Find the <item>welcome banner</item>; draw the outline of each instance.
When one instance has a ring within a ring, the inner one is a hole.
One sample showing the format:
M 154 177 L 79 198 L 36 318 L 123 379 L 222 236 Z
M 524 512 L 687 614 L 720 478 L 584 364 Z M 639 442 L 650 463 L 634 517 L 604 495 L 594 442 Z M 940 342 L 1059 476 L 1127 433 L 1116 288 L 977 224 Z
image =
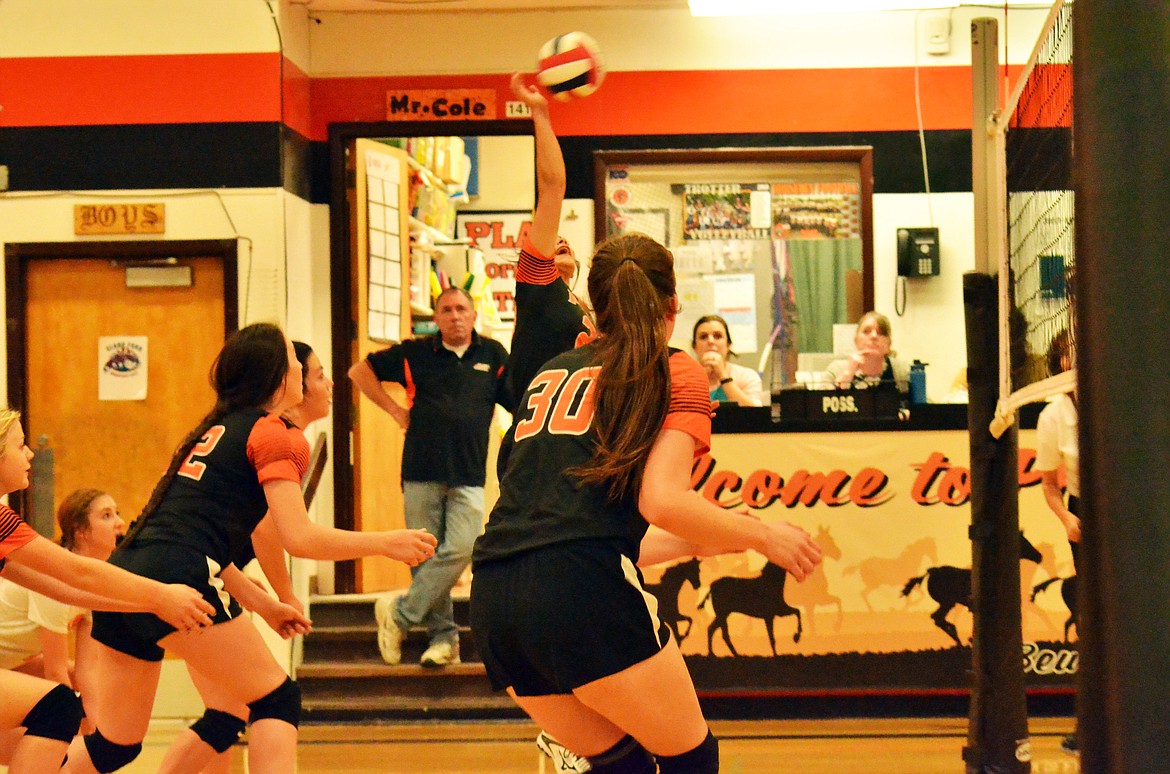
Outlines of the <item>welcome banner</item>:
M 968 440 L 966 431 L 905 431 L 897 432 L 725 434 L 714 435 L 711 452 L 694 463 L 693 488 L 725 509 L 748 509 L 765 521 L 787 520 L 807 529 L 824 549 L 825 561 L 812 577 L 799 584 L 752 552 L 651 568 L 645 572 L 647 584 L 660 600 L 660 616 L 673 625 L 699 690 L 930 690 L 968 688 L 972 618 L 968 605 L 971 567 Z M 1077 663 L 1075 645 L 1064 641 L 1071 614 L 1061 592 L 1074 567 L 1063 528 L 1044 503 L 1034 463 L 1035 431 L 1020 431 L 1021 599 L 1025 648 L 1021 656 L 1027 686 L 1071 686 Z

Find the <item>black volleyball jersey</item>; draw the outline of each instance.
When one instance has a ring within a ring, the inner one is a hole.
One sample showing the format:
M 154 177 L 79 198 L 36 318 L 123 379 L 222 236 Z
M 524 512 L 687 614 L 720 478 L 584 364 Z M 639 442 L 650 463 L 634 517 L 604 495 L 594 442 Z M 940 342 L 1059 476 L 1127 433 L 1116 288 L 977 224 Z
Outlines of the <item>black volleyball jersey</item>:
M 482 536 L 475 543 L 472 566 L 505 558 L 552 543 L 587 538 L 616 539 L 634 560 L 648 525 L 637 510 L 636 494 L 618 503 L 608 503 L 603 486 L 582 486 L 565 470 L 590 463 L 598 439 L 592 429 L 592 394 L 599 366 L 594 365 L 594 345 L 587 345 L 550 360 L 532 382 L 515 414 L 513 447 L 499 497 Z M 663 427 L 684 431 L 697 440 L 697 454 L 710 448 L 711 408 L 705 370 L 683 351 L 670 350 L 670 388 L 668 412 Z
M 269 509 L 262 486 L 269 480 L 289 480 L 299 483 L 308 464 L 309 448 L 303 433 L 277 416 L 257 409 L 234 412 L 222 417 L 206 431 L 179 468 L 156 511 L 148 518 L 132 541 L 136 545 L 157 542 L 176 543 L 194 548 L 223 567 L 250 551 L 250 535 Z
M 6 558 L 10 553 L 34 540 L 38 535 L 18 514 L 5 504 L 0 504 L 0 571 L 4 566 Z
M 518 404 L 529 384 L 545 362 L 558 355 L 582 345 L 595 337 L 596 331 L 591 318 L 560 276 L 553 258 L 540 255 L 526 239 L 520 253 L 516 274 L 516 316 L 508 367 L 507 385 L 514 405 Z

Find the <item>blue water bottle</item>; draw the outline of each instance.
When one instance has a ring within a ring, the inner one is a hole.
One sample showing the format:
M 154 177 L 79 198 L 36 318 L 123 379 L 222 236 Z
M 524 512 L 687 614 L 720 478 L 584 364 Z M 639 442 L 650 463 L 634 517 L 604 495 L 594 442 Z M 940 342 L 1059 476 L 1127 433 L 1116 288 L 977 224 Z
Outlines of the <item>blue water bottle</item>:
M 927 364 L 915 359 L 910 367 L 909 378 L 909 389 L 910 401 L 912 405 L 926 404 L 926 382 L 925 367 Z

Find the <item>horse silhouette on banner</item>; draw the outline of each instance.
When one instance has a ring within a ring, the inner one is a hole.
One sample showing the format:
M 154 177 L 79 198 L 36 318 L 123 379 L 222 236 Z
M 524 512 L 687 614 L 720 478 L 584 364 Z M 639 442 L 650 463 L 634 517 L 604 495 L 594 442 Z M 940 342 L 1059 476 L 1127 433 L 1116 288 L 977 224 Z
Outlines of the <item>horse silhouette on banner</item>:
M 813 572 L 802 582 L 790 587 L 787 595 L 788 603 L 803 608 L 811 635 L 816 633 L 814 612 L 817 606 L 836 606 L 835 630 L 840 631 L 843 621 L 843 607 L 841 598 L 831 593 L 823 562 L 817 565 Z M 825 559 L 839 560 L 842 555 L 841 549 L 833 538 L 828 527 L 821 525 L 812 540 L 821 548 Z
M 1064 642 L 1070 642 L 1070 628 L 1076 624 L 1077 612 L 1076 594 L 1077 576 L 1073 575 L 1068 577 L 1052 577 L 1033 587 L 1031 599 L 1034 603 L 1037 595 L 1058 581 L 1062 581 L 1061 590 L 1061 597 L 1071 614 L 1064 624 Z
M 955 606 L 962 606 L 970 610 L 972 606 L 972 569 L 944 565 L 928 568 L 925 573 L 907 581 L 901 592 L 902 597 L 906 597 L 917 587 L 925 582 L 926 591 L 939 607 L 931 616 L 936 626 L 953 639 L 956 645 L 962 645 L 956 627 L 947 620 L 947 616 Z M 1021 559 L 1038 563 L 1042 560 L 1042 555 L 1027 539 L 1021 530 L 1019 537 Z
M 937 563 L 937 549 L 935 540 L 930 537 L 925 537 L 909 545 L 896 557 L 868 557 L 858 564 L 845 567 L 842 574 L 848 576 L 855 572 L 859 573 L 863 586 L 861 597 L 870 612 L 875 611 L 868 597 L 871 592 L 883 586 L 899 586 L 908 575 L 919 571 L 924 558 Z
M 700 561 L 696 558 L 691 559 L 671 566 L 664 571 L 658 583 L 643 583 L 644 589 L 654 595 L 659 604 L 658 615 L 659 619 L 668 625 L 674 634 L 676 641 L 680 643 L 690 632 L 693 627 L 693 619 L 681 613 L 679 609 L 679 593 L 685 582 L 697 591 L 700 585 Z M 686 633 L 680 631 L 680 624 L 683 620 L 687 623 Z
M 773 620 L 779 617 L 796 616 L 797 625 L 792 641 L 799 642 L 802 634 L 802 619 L 800 610 L 788 604 L 783 597 L 787 571 L 778 565 L 768 562 L 762 569 L 760 575 L 754 578 L 722 577 L 712 581 L 707 594 L 696 605 L 701 608 L 709 598 L 714 616 L 708 628 L 708 653 L 713 653 L 713 634 L 719 629 L 732 656 L 739 656 L 733 645 L 728 628 L 728 616 L 733 612 L 764 620 L 773 655 L 778 655 L 773 630 Z

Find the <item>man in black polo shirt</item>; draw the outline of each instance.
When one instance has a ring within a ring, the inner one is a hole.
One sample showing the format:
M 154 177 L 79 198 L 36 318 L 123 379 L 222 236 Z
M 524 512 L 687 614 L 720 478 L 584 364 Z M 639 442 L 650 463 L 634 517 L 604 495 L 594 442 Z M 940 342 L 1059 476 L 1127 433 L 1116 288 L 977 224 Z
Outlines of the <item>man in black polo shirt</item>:
M 440 333 L 426 338 L 409 340 L 372 354 L 349 369 L 349 377 L 365 396 L 393 417 L 406 431 L 402 467 L 406 526 L 426 529 L 440 539 L 433 558 L 412 569 L 412 584 L 404 597 L 379 599 L 374 606 L 379 625 L 378 642 L 383 659 L 392 665 L 401 662 L 401 642 L 411 626 L 424 626 L 430 640 L 420 664 L 435 667 L 459 662 L 459 643 L 450 592 L 469 563 L 473 544 L 483 528 L 486 464 L 490 423 L 496 403 L 512 410 L 503 374 L 507 353 L 499 342 L 478 336 L 474 328 L 476 316 L 470 296 L 460 288 L 449 288 L 438 297 L 434 318 Z M 391 381 L 404 386 L 410 406 L 400 406 L 381 385 Z

